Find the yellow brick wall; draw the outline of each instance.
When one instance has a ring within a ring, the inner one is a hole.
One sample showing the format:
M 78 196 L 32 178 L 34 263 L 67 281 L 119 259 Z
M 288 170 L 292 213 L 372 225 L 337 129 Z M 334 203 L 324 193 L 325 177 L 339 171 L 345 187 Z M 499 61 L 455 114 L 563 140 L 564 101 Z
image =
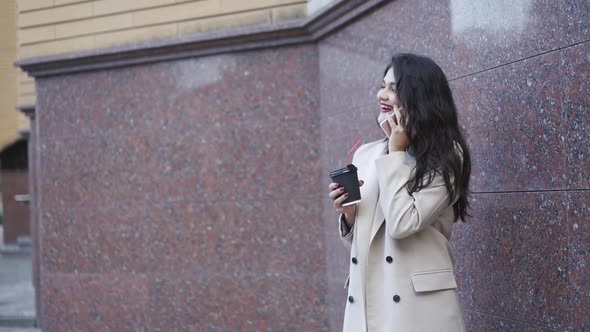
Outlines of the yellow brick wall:
M 22 114 L 16 110 L 17 98 L 17 70 L 12 65 L 16 58 L 17 51 L 16 32 L 16 0 L 1 0 L 0 3 L 0 150 L 19 137 L 19 126 L 27 127 L 28 125 Z
M 250 25 L 265 25 L 306 17 L 307 0 L 92 0 L 17 0 L 18 18 L 18 58 L 22 59 L 85 50 L 103 48 L 140 42 L 149 40 L 188 35 L 214 30 L 240 27 Z M 31 79 L 21 72 L 18 79 L 19 84 L 18 105 L 34 103 L 34 86 Z

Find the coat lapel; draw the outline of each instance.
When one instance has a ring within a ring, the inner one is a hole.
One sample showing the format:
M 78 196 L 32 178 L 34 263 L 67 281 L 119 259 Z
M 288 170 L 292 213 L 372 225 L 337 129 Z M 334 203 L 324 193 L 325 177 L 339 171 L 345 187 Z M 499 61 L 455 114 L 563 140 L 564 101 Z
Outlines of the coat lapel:
M 373 221 L 370 237 L 369 245 L 371 244 L 375 236 L 379 230 L 385 222 L 384 214 L 383 213 L 377 199 L 376 205 L 375 208 L 375 215 Z
M 381 156 L 385 155 L 386 142 L 382 142 L 376 145 L 369 156 L 365 159 L 366 163 L 363 165 L 365 170 L 362 174 L 365 183 L 361 189 L 361 194 L 364 200 L 366 198 L 363 211 L 363 220 L 367 220 L 368 222 L 372 222 L 370 229 L 369 246 L 384 221 L 384 216 L 380 206 L 378 203 L 379 193 L 379 186 L 375 166 L 375 160 Z
M 374 206 L 375 215 L 373 217 L 373 222 L 370 235 L 369 246 L 372 242 L 374 238 L 379 230 L 385 223 L 385 219 L 384 214 L 378 201 L 379 197 L 379 186 L 377 178 L 376 170 L 374 166 L 374 161 L 381 156 L 385 155 L 385 146 L 386 145 L 382 144 L 378 154 L 371 158 L 371 161 L 374 167 L 369 168 L 373 174 L 369 174 L 367 177 L 373 179 L 376 184 L 374 190 L 377 192 L 371 197 L 375 197 L 375 201 L 372 206 Z M 413 157 L 408 157 L 408 160 L 411 160 L 412 165 L 414 164 Z

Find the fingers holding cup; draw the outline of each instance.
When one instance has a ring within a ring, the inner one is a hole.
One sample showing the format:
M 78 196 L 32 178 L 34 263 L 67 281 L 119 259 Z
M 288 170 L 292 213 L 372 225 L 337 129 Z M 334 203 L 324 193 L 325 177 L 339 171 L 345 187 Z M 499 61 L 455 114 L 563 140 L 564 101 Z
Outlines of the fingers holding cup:
M 342 195 L 344 192 L 344 188 L 342 187 L 338 188 L 337 188 L 331 191 L 329 194 L 330 199 L 334 200 L 338 198 L 338 196 Z
M 342 209 L 342 205 L 345 200 L 349 197 L 349 195 L 348 193 L 344 193 L 338 197 L 333 201 L 334 207 L 338 209 Z
M 328 188 L 331 192 L 332 191 L 334 190 L 340 186 L 340 184 L 335 182 L 333 182 L 329 184 Z

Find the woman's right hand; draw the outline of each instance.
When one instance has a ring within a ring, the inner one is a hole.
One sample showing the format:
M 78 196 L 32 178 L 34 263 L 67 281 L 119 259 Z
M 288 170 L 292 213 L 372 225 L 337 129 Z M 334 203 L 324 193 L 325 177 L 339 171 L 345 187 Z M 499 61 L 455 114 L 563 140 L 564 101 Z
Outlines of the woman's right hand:
M 390 129 L 389 141 L 388 146 L 388 151 L 392 152 L 399 151 L 406 151 L 410 145 L 410 141 L 405 129 L 407 121 L 405 118 L 401 108 L 397 108 L 397 106 L 394 106 L 394 110 L 395 110 L 393 114 L 385 113 L 384 115 L 389 125 Z
M 354 225 L 356 213 L 356 204 L 350 205 L 343 208 L 342 203 L 348 198 L 349 194 L 345 192 L 344 187 L 342 187 L 337 183 L 329 183 L 329 196 L 332 201 L 335 208 L 337 212 L 344 214 L 345 220 L 347 225 L 350 229 Z M 363 185 L 365 181 L 359 180 L 359 186 Z

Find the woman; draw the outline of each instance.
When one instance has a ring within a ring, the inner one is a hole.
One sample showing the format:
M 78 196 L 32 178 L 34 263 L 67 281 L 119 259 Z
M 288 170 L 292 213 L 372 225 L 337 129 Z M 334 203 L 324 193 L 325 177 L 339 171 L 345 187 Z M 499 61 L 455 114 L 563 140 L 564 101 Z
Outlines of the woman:
M 349 196 L 337 182 L 329 184 L 329 195 L 337 211 L 341 213 L 339 221 L 341 239 L 350 251 L 350 273 L 347 281 L 348 293 L 344 322 L 344 332 L 400 331 L 439 332 L 465 330 L 457 295 L 453 266 L 453 256 L 449 242 L 453 223 L 458 219 L 465 220 L 468 206 L 468 187 L 471 167 L 469 151 L 458 124 L 456 109 L 446 77 L 438 65 L 429 58 L 410 54 L 394 55 L 386 69 L 382 86 L 377 95 L 381 113 L 377 118 L 388 138 L 361 146 L 354 155 L 353 162 L 358 169 L 362 200 L 359 204 L 343 207 L 342 202 Z

